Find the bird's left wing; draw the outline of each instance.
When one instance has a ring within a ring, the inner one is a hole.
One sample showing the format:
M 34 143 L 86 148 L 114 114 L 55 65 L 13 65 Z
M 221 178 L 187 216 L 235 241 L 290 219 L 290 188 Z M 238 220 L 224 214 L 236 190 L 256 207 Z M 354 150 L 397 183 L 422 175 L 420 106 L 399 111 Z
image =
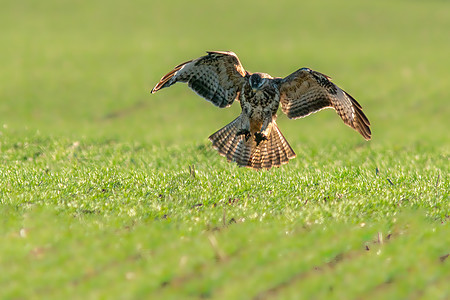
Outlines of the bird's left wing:
M 307 68 L 302 68 L 287 77 L 274 79 L 278 84 L 280 92 L 280 99 L 282 110 L 290 119 L 294 119 L 307 116 L 324 108 L 333 108 L 347 125 L 356 130 L 367 140 L 371 140 L 370 122 L 363 112 L 359 103 L 350 95 L 331 82 L 331 78 L 325 75 Z
M 244 69 L 235 53 L 231 52 L 222 52 L 216 51 L 214 52 L 207 52 L 208 55 L 181 64 L 177 66 L 170 72 L 161 78 L 160 82 L 150 91 L 153 93 L 163 88 L 168 87 L 178 82 L 186 82 L 190 88 L 198 94 L 219 107 L 229 107 L 233 102 L 238 97 L 247 73 Z

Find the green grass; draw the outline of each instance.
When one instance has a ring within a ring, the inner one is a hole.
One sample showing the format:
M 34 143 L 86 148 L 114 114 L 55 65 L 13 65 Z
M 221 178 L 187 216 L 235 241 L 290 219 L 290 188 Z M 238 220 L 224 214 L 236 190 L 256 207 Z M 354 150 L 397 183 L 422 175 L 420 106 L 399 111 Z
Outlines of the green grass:
M 13 299 L 62 298 L 126 298 L 315 299 L 445 299 L 449 297 L 448 278 L 450 183 L 449 97 L 450 5 L 443 1 L 380 1 L 369 4 L 358 1 L 284 2 L 268 4 L 253 1 L 212 3 L 205 1 L 192 2 L 100 1 L 85 2 L 35 1 L 4 1 L 0 15 L 0 127 L 0 238 L 0 297 Z M 180 84 L 150 96 L 151 87 L 176 64 L 203 54 L 207 50 L 234 50 L 247 70 L 267 72 L 274 76 L 285 76 L 301 67 L 310 67 L 333 77 L 335 82 L 354 96 L 362 105 L 373 126 L 373 141 L 367 142 L 341 122 L 332 110 L 293 121 L 280 114 L 278 124 L 298 156 L 280 169 L 256 172 L 227 163 L 210 145 L 206 137 L 232 120 L 241 111 L 238 104 L 229 109 L 217 109 Z

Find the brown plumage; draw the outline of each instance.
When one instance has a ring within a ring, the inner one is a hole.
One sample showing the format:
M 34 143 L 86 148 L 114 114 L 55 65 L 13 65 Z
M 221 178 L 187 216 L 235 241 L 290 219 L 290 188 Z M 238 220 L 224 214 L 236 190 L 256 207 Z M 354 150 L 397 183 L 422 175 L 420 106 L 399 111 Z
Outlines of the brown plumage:
M 218 150 L 221 155 L 226 157 L 228 161 L 235 161 L 238 165 L 258 169 L 264 168 L 268 169 L 272 167 L 288 163 L 290 159 L 294 158 L 296 155 L 278 128 L 275 120 L 271 123 L 267 140 L 263 142 L 258 146 L 255 139 L 247 139 L 243 136 L 237 134 L 241 129 L 240 125 L 242 121 L 240 115 L 238 118 L 213 134 L 209 138 L 212 143 L 214 148 Z
M 219 107 L 229 107 L 236 99 L 241 103 L 242 113 L 233 121 L 209 137 L 214 147 L 229 161 L 235 161 L 238 165 L 256 169 L 268 169 L 287 163 L 296 156 L 294 152 L 276 124 L 276 115 L 281 101 L 282 111 L 291 119 L 303 117 L 325 108 L 333 108 L 347 125 L 355 129 L 367 140 L 371 140 L 370 122 L 364 114 L 360 105 L 354 98 L 331 82 L 331 78 L 325 75 L 307 68 L 302 68 L 285 78 L 273 78 L 269 75 L 264 73 L 250 73 L 244 70 L 237 56 L 232 52 L 223 52 L 215 51 L 197 59 L 186 62 L 175 67 L 172 71 L 165 75 L 153 89 L 152 93 L 178 82 L 185 82 L 198 94 Z
M 282 111 L 291 119 L 294 119 L 307 116 L 324 108 L 334 108 L 345 124 L 356 130 L 367 140 L 371 139 L 370 122 L 362 111 L 361 105 L 350 95 L 331 82 L 331 78 L 325 75 L 307 68 L 302 68 L 285 78 L 280 80 L 280 90 Z

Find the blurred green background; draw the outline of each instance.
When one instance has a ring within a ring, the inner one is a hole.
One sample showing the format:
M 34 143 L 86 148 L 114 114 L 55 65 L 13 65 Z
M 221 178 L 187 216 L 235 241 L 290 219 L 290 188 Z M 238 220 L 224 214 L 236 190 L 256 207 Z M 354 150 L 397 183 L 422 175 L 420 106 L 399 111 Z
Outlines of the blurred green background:
M 246 69 L 283 77 L 302 67 L 309 67 L 331 76 L 335 82 L 354 96 L 362 105 L 373 125 L 373 144 L 387 143 L 393 146 L 403 146 L 412 143 L 430 143 L 449 146 L 448 121 L 450 114 L 448 100 L 450 38 L 446 29 L 450 27 L 450 8 L 446 1 L 408 1 L 285 1 L 269 2 L 247 1 L 240 2 L 180 1 L 2 1 L 0 46 L 1 81 L 0 92 L 0 114 L 7 131 L 37 131 L 46 135 L 110 137 L 120 140 L 140 140 L 153 143 L 175 144 L 196 141 L 205 142 L 208 135 L 228 122 L 240 111 L 239 104 L 230 109 L 219 110 L 180 85 L 153 95 L 148 93 L 161 77 L 178 63 L 203 55 L 205 50 L 231 50 L 237 53 Z M 295 147 L 295 143 L 322 143 L 329 140 L 359 140 L 358 136 L 341 124 L 332 111 L 326 111 L 303 120 L 291 121 L 280 115 L 281 129 Z

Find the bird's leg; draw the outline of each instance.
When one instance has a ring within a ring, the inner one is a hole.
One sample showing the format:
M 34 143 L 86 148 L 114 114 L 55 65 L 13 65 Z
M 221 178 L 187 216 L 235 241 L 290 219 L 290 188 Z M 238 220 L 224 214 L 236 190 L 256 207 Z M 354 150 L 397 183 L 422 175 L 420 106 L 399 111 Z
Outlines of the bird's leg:
M 238 136 L 244 135 L 245 139 L 246 143 L 251 136 L 250 129 L 250 121 L 248 117 L 248 114 L 244 113 L 247 111 L 243 109 L 243 111 L 240 117 L 241 122 L 240 123 L 240 127 L 241 129 L 235 134 Z
M 255 132 L 255 140 L 257 144 L 257 147 L 263 141 L 268 140 L 268 136 L 267 138 L 268 132 L 267 133 L 270 122 L 271 124 L 272 118 L 271 111 L 267 110 L 265 113 L 264 121 L 259 132 Z

